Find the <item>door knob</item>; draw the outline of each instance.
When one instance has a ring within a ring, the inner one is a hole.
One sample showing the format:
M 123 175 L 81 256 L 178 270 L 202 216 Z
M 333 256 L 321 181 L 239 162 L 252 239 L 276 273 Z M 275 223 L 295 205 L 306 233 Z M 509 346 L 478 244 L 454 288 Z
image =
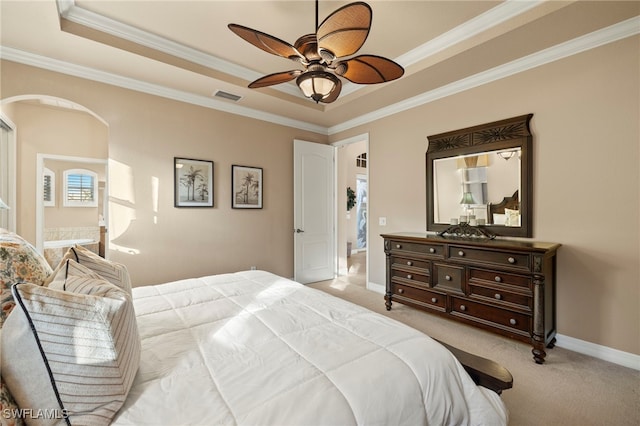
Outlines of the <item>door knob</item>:
M 297 233 L 304 233 L 304 230 L 302 230 L 298 228 L 296 228 L 295 231 Z

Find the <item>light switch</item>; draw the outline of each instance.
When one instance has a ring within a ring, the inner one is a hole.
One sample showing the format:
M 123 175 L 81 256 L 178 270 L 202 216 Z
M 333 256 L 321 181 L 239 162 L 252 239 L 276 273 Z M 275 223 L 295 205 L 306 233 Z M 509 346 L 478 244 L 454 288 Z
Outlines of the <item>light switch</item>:
M 387 222 L 387 221 L 386 217 L 379 217 L 379 226 L 386 226 Z

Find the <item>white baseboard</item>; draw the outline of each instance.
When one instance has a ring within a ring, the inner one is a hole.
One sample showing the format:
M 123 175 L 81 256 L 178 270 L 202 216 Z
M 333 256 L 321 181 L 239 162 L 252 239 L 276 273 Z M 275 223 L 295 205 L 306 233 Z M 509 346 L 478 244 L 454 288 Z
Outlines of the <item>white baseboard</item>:
M 557 340 L 556 345 L 565 349 L 587 355 L 633 369 L 640 370 L 640 355 L 633 354 L 608 347 L 585 341 L 568 336 L 557 334 L 556 337 Z
M 635 354 L 622 351 L 613 348 L 600 345 L 560 334 L 556 334 L 556 346 L 613 363 L 626 367 L 640 371 L 640 355 Z M 367 289 L 382 294 L 386 292 L 386 286 L 371 282 L 367 282 Z

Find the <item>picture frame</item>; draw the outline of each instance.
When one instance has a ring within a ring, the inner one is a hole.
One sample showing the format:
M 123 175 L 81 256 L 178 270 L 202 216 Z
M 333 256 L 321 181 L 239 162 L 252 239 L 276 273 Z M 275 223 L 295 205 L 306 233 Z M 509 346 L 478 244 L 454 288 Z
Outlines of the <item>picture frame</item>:
M 179 208 L 186 207 L 213 207 L 214 194 L 213 183 L 213 179 L 214 165 L 213 161 L 174 157 L 174 206 Z
M 232 208 L 237 209 L 262 209 L 263 205 L 263 168 L 237 165 L 232 165 Z

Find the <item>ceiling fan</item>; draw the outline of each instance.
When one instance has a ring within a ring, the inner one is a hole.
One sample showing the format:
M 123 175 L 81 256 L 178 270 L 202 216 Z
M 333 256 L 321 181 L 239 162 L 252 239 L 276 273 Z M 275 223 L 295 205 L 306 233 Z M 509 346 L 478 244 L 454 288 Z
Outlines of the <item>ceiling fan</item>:
M 316 0 L 316 33 L 302 36 L 292 45 L 282 40 L 257 30 L 236 24 L 229 24 L 228 28 L 246 41 L 269 53 L 302 63 L 304 70 L 298 69 L 270 74 L 260 78 L 249 84 L 248 88 L 259 88 L 283 83 L 296 79 L 296 83 L 305 95 L 316 102 L 331 103 L 338 98 L 342 85 L 339 76 L 358 84 L 374 84 L 388 82 L 401 77 L 404 73 L 404 69 L 394 61 L 375 55 L 363 55 L 347 58 L 357 52 L 364 43 L 369 33 L 372 19 L 372 8 L 364 2 L 354 2 L 337 9 L 318 26 L 318 0 Z

